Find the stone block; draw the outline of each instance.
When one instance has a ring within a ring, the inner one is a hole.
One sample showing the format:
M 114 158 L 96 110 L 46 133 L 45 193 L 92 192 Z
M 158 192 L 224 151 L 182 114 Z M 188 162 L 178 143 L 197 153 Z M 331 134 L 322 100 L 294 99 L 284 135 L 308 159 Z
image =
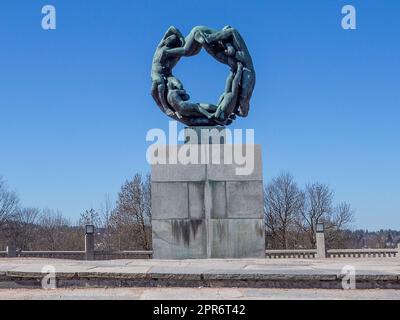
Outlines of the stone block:
M 215 164 L 215 162 L 211 162 L 207 167 L 207 179 L 215 181 L 242 181 L 244 180 L 251 181 L 255 180 L 262 181 L 262 168 L 261 145 L 254 145 L 248 146 L 249 150 L 245 151 L 246 150 L 244 146 L 236 145 L 220 145 L 221 151 L 219 155 L 221 164 Z M 234 149 L 236 148 L 242 148 L 241 154 L 245 154 L 247 156 L 242 159 L 246 159 L 242 164 L 238 164 L 238 158 L 233 157 Z M 210 160 L 212 156 L 217 153 L 211 152 Z M 233 158 L 227 157 L 227 154 L 231 154 Z M 217 146 L 210 146 L 211 150 Z M 226 148 L 226 151 L 222 151 Z
M 227 205 L 228 209 L 227 212 L 228 218 L 255 218 L 262 219 L 264 214 L 263 209 L 263 185 L 262 181 L 237 181 L 233 182 L 226 182 Z
M 210 181 L 211 189 L 212 202 L 211 211 L 211 218 L 215 219 L 220 218 L 225 218 L 227 217 L 226 206 L 227 199 L 226 198 L 226 182 L 212 181 L 211 183 Z
M 204 182 L 189 182 L 188 185 L 189 199 L 188 197 L 189 205 L 189 218 L 192 219 L 204 219 L 205 217 L 204 198 Z
M 224 127 L 215 127 L 200 126 L 196 127 L 187 127 L 184 131 L 185 143 L 192 144 L 225 144 L 227 141 L 227 129 Z
M 161 164 L 152 164 L 152 181 L 157 182 L 184 181 L 203 181 L 207 179 L 217 181 L 262 180 L 262 168 L 261 145 L 247 145 L 248 151 L 244 145 L 211 145 L 195 145 L 173 146 L 167 146 L 161 145 L 157 147 L 160 153 L 164 155 L 165 159 Z M 194 157 L 195 161 L 187 164 L 178 163 L 177 155 L 182 148 L 191 148 L 197 156 Z M 239 147 L 241 158 L 239 159 L 234 156 L 234 149 Z
M 261 219 L 211 219 L 212 233 L 213 234 L 211 248 L 212 258 L 265 258 L 265 252 L 264 221 Z
M 152 220 L 153 228 L 153 255 L 154 259 L 193 259 L 206 257 L 206 230 L 204 220 L 188 220 L 190 219 L 180 220 L 173 219 L 169 220 Z
M 188 196 L 188 184 L 179 182 L 161 183 L 157 183 L 153 182 L 151 185 L 152 193 L 152 213 L 152 219 L 189 219 Z
M 206 177 L 206 165 L 194 165 L 190 164 L 186 165 L 175 164 L 171 165 L 153 165 L 151 171 L 151 178 L 152 182 L 195 182 L 204 181 Z
M 177 154 L 182 146 L 174 146 L 158 145 L 158 152 L 164 155 L 165 159 L 163 159 L 162 163 L 156 164 L 151 165 L 151 178 L 152 182 L 175 182 L 204 181 L 206 178 L 206 165 L 201 162 L 199 156 L 194 164 L 193 163 L 185 164 L 184 165 L 177 161 Z M 193 145 L 192 148 L 196 148 L 197 152 L 200 147 L 201 146 Z

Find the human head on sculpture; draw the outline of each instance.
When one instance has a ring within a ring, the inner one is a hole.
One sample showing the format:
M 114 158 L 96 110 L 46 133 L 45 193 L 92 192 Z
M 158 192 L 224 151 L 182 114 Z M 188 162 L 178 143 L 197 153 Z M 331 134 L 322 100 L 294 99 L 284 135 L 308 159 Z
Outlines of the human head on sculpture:
M 164 41 L 165 46 L 168 48 L 174 48 L 182 46 L 181 40 L 179 39 L 177 35 L 173 34 L 173 35 L 168 36 Z
M 179 91 L 179 96 L 180 96 L 182 100 L 186 101 L 190 100 L 190 96 L 183 87 L 178 85 L 176 81 L 176 78 L 172 77 L 169 77 L 167 80 L 167 87 L 169 91 Z

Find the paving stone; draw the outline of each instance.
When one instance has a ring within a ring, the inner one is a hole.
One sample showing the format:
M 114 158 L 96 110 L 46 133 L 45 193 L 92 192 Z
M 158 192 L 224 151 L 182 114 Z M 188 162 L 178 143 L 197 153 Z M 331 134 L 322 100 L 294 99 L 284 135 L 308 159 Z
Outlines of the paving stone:
M 120 262 L 116 261 L 89 261 L 77 261 L 49 259 L 31 259 L 17 258 L 12 260 L 8 259 L 0 259 L 0 263 L 3 267 L 3 276 L 0 276 L 0 288 L 39 288 L 43 275 L 40 271 L 43 265 L 52 265 L 58 270 L 63 270 L 56 275 L 60 286 L 69 287 L 83 287 L 87 285 L 91 287 L 122 286 L 188 286 L 193 287 L 206 286 L 239 287 L 249 287 L 312 288 L 341 288 L 342 275 L 340 273 L 343 266 L 352 265 L 356 270 L 357 288 L 364 289 L 380 288 L 385 289 L 400 289 L 400 278 L 399 262 L 397 258 L 374 259 L 334 259 L 318 260 L 284 259 L 269 260 L 263 259 L 219 259 L 179 260 L 137 260 Z

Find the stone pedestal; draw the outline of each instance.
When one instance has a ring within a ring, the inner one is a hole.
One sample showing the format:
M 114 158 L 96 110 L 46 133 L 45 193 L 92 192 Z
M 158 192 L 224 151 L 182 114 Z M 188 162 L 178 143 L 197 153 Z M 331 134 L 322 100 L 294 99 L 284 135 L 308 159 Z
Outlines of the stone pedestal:
M 185 144 L 177 146 L 158 146 L 155 153 L 160 163 L 152 165 L 151 179 L 152 195 L 152 215 L 153 257 L 157 259 L 235 258 L 265 258 L 265 248 L 263 202 L 263 189 L 261 147 L 257 145 L 209 145 L 205 144 L 189 145 Z M 243 170 L 243 163 L 238 165 L 234 155 L 234 148 L 238 148 L 248 159 L 247 165 L 251 170 Z M 192 162 L 182 161 L 182 154 L 191 155 Z

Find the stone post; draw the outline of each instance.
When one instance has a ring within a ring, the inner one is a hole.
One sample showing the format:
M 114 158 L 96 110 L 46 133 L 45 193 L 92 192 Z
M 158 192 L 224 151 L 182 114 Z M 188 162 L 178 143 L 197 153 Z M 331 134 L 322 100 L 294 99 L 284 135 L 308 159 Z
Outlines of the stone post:
M 324 225 L 323 223 L 319 223 L 316 227 L 316 238 L 317 254 L 317 258 L 320 259 L 325 259 L 326 257 L 325 238 Z
M 400 258 L 400 244 L 399 242 L 397 246 L 399 247 L 397 247 L 398 249 L 397 253 L 397 257 Z
M 13 258 L 17 257 L 17 253 L 16 246 L 12 245 L 8 245 L 6 249 L 7 253 L 7 257 L 9 258 Z
M 93 260 L 95 259 L 94 254 L 94 226 L 92 225 L 87 225 L 85 229 L 86 229 L 85 238 L 85 259 L 88 260 Z

